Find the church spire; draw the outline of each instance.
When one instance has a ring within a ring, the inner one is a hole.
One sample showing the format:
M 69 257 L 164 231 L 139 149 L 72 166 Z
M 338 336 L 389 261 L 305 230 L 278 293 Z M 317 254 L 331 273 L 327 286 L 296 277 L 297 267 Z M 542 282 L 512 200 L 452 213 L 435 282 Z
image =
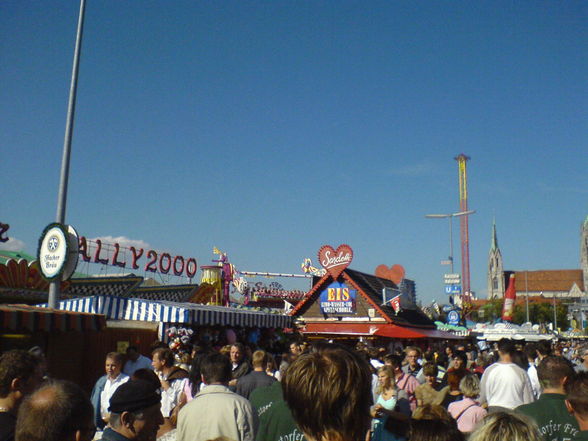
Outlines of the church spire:
M 495 218 L 493 218 L 492 234 L 491 245 L 491 251 L 497 250 L 498 249 L 498 245 L 496 229 L 496 225 Z
M 499 250 L 496 229 L 496 222 L 494 217 L 493 219 L 491 246 L 488 258 L 488 272 L 487 276 L 488 288 L 488 298 L 500 298 L 504 297 L 505 291 L 505 285 L 503 265 L 503 261 L 500 249 Z

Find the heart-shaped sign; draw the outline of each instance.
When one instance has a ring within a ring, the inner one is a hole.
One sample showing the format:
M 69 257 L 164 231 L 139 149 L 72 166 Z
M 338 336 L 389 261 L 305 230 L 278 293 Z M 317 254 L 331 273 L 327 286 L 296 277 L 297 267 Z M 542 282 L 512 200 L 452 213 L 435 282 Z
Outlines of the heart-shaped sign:
M 374 274 L 378 277 L 393 281 L 397 286 L 401 282 L 405 275 L 405 269 L 400 265 L 396 264 L 389 268 L 383 264 L 377 267 Z
M 353 251 L 350 246 L 343 244 L 336 249 L 328 245 L 321 247 L 318 253 L 318 258 L 319 262 L 335 280 L 336 280 L 341 273 L 348 267 L 352 260 L 353 256 Z

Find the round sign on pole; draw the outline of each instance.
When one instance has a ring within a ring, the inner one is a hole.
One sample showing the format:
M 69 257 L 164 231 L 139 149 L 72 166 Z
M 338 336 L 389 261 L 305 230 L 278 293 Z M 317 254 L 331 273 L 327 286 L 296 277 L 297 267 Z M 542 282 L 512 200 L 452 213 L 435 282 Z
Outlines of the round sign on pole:
M 57 223 L 52 223 L 45 228 L 39 241 L 39 246 L 37 256 L 42 276 L 47 280 L 54 280 L 59 278 L 63 273 L 67 261 L 70 244 L 68 231 L 64 225 Z
M 71 225 L 67 225 L 68 235 L 67 233 L 68 247 L 68 251 L 66 259 L 66 264 L 63 273 L 62 280 L 66 280 L 70 279 L 76 269 L 79 258 L 79 237 L 77 232 Z
M 460 320 L 460 316 L 457 310 L 452 310 L 447 313 L 447 320 L 448 324 L 453 325 L 458 325 Z

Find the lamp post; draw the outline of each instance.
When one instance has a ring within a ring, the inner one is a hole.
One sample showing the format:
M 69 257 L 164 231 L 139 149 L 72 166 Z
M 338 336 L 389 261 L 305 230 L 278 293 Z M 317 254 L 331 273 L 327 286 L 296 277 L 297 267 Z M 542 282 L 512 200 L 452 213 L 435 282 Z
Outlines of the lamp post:
M 556 298 L 556 294 L 557 293 L 553 292 L 553 305 L 554 323 L 554 332 L 557 332 L 557 311 Z
M 528 271 L 525 271 L 525 291 L 526 315 L 526 322 L 529 322 L 529 304 L 528 299 L 529 295 L 528 290 Z
M 443 214 L 428 214 L 424 217 L 434 219 L 443 218 L 447 218 L 449 221 L 449 259 L 451 267 L 451 273 L 455 272 L 454 271 L 453 250 L 452 218 L 457 217 L 466 216 L 475 213 L 475 210 L 464 211 L 455 213 Z
M 69 173 L 69 169 L 75 110 L 80 55 L 83 31 L 85 8 L 85 0 L 80 0 L 80 6 L 72 71 L 65 132 L 58 198 L 56 222 L 61 224 L 65 223 L 65 219 Z M 59 303 L 61 276 L 59 279 L 51 282 L 49 287 L 48 304 L 50 308 L 57 308 Z

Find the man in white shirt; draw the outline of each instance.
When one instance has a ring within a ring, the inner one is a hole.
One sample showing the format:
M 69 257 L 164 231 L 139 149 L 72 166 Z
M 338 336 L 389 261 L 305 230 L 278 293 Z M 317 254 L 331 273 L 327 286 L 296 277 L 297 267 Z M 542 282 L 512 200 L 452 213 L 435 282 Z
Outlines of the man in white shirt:
M 482 377 L 480 387 L 480 404 L 487 403 L 489 412 L 511 410 L 518 406 L 532 402 L 534 399 L 532 388 L 527 372 L 512 362 L 511 357 L 515 350 L 514 343 L 510 340 L 503 338 L 498 343 L 498 347 L 499 361 L 493 364 L 486 369 Z
M 108 410 L 110 403 L 110 399 L 118 387 L 129 379 L 128 375 L 121 372 L 123 364 L 123 358 L 122 354 L 115 352 L 107 353 L 105 364 L 105 370 L 106 374 L 98 380 L 92 392 L 91 399 L 93 405 L 95 409 L 95 422 L 98 428 L 102 429 L 109 418 L 109 414 Z
M 173 410 L 179 403 L 181 393 L 183 390 L 188 377 L 188 372 L 174 365 L 174 356 L 172 350 L 165 348 L 159 348 L 153 351 L 152 365 L 155 371 L 158 375 L 160 379 L 162 387 L 161 400 L 161 411 L 164 418 L 169 418 Z
M 122 372 L 129 376 L 129 377 L 133 375 L 136 370 L 143 369 L 153 369 L 151 359 L 140 354 L 136 346 L 129 346 L 126 351 L 127 359 Z
M 537 356 L 537 348 L 536 344 L 532 343 L 527 343 L 524 348 L 524 353 L 527 357 L 529 363 L 529 367 L 527 371 L 531 384 L 533 390 L 534 398 L 538 399 L 541 394 L 542 389 L 539 381 L 538 376 L 535 360 Z

